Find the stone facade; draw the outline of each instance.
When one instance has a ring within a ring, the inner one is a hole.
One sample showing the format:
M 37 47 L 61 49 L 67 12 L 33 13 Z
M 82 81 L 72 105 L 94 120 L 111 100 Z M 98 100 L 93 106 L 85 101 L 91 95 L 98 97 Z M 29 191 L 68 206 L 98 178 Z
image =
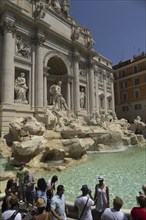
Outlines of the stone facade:
M 0 28 L 0 53 L 2 58 L 0 61 L 0 80 L 0 132 L 2 135 L 7 133 L 9 128 L 9 123 L 16 117 L 34 115 L 36 110 L 40 114 L 44 114 L 44 109 L 47 105 L 51 106 L 53 101 L 52 95 L 49 88 L 60 81 L 62 81 L 62 85 L 61 89 L 62 95 L 69 109 L 76 114 L 83 112 L 91 115 L 98 114 L 107 114 L 114 111 L 114 97 L 112 65 L 110 61 L 101 55 L 94 51 L 93 47 L 95 43 L 89 30 L 78 24 L 69 14 L 70 5 L 68 1 L 62 0 L 14 0 L 2 0 L 0 3 L 0 15 L 1 19 Z M 80 98 L 81 92 L 84 93 L 84 101 L 82 98 L 82 105 Z

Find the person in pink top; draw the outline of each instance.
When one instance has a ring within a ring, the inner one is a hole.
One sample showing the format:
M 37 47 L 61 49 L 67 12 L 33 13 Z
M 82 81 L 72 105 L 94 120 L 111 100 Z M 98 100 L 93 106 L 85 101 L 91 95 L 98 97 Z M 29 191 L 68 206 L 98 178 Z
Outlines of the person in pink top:
M 134 207 L 131 211 L 131 218 L 129 219 L 134 220 L 146 220 L 146 196 L 144 195 L 140 195 L 136 197 L 137 201 L 137 202 L 139 205 L 139 207 Z

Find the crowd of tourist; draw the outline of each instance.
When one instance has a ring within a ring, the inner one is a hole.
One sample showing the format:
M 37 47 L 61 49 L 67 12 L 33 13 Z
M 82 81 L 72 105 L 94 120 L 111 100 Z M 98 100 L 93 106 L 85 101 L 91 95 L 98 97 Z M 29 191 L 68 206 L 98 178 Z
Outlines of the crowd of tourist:
M 63 184 L 56 187 L 56 182 L 58 181 L 58 177 L 55 175 L 47 181 L 43 178 L 40 178 L 36 181 L 35 177 L 30 174 L 29 170 L 25 167 L 25 163 L 21 161 L 20 166 L 15 179 L 9 179 L 6 186 L 5 191 L 5 196 L 3 200 L 1 209 L 2 211 L 2 220 L 58 220 L 66 220 L 69 213 L 69 211 L 65 203 L 64 191 L 65 191 Z M 81 190 L 81 195 L 76 198 L 74 204 L 74 212 L 78 214 L 78 220 L 119 220 L 128 220 L 128 218 L 121 210 L 123 203 L 122 199 L 117 196 L 113 199 L 112 207 L 110 207 L 109 198 L 109 190 L 108 186 L 104 183 L 104 179 L 103 175 L 98 177 L 98 182 L 95 187 L 94 197 L 91 191 L 88 187 L 88 185 L 82 185 Z M 136 197 L 137 202 L 138 206 L 131 209 L 130 220 L 146 220 L 146 185 L 143 185 L 142 188 L 143 192 L 139 192 L 139 196 Z M 91 208 L 95 205 L 95 209 Z

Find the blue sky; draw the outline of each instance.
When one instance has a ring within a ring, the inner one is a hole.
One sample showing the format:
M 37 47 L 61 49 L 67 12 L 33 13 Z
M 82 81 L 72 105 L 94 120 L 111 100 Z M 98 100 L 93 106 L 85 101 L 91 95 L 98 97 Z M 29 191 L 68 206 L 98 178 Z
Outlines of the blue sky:
M 71 7 L 70 11 L 70 15 L 81 25 L 91 30 L 92 35 L 96 43 L 94 47 L 96 51 L 112 61 L 113 65 L 119 63 L 117 62 L 128 60 L 126 59 L 131 59 L 133 55 L 137 55 L 144 51 L 146 53 L 146 0 L 70 0 Z

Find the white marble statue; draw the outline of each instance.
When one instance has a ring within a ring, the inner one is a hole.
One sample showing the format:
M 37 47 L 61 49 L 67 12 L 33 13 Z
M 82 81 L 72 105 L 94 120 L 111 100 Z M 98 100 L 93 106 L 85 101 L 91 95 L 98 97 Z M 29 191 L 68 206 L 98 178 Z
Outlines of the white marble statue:
M 82 87 L 80 94 L 80 107 L 83 108 L 84 108 L 85 104 L 85 93 L 83 88 Z
M 28 103 L 28 101 L 26 95 L 28 88 L 26 84 L 25 72 L 24 74 L 22 71 L 21 75 L 16 78 L 14 88 L 16 96 L 15 102 L 20 103 L 26 103 L 24 104 Z
M 135 119 L 134 118 L 134 123 L 135 133 L 140 134 L 142 134 L 142 131 L 146 128 L 146 124 L 143 122 L 142 121 L 140 116 L 136 116 L 138 117 Z
M 61 8 L 60 1 L 58 0 L 52 0 L 52 5 L 55 11 L 58 11 L 56 12 L 61 13 Z
M 53 97 L 53 103 L 55 110 L 62 110 L 62 108 L 63 106 L 65 110 L 68 110 L 68 106 L 67 106 L 66 102 L 61 93 L 61 87 L 62 83 L 60 80 L 57 85 L 55 84 L 53 84 L 50 88 L 50 92 L 52 93 Z

